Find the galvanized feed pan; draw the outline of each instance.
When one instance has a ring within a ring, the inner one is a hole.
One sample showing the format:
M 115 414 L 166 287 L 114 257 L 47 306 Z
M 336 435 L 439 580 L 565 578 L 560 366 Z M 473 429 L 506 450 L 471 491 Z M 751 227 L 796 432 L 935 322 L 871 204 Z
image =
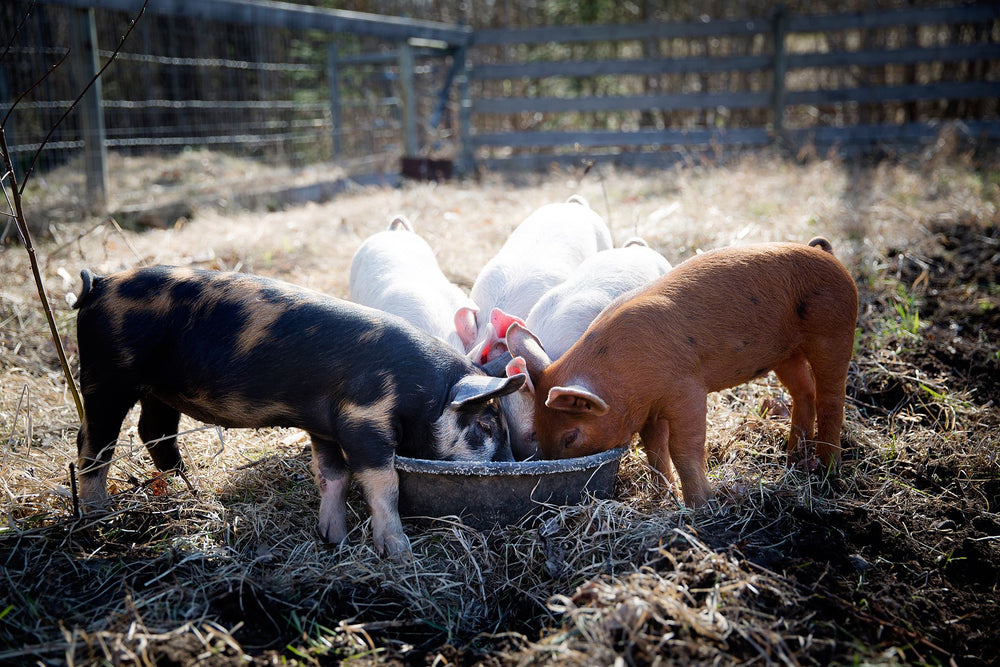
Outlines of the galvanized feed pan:
M 513 462 L 471 462 L 435 461 L 396 456 L 395 463 L 399 478 L 399 512 L 402 517 L 427 518 L 457 515 L 468 525 L 480 529 L 519 523 L 524 518 L 541 510 L 542 504 L 565 505 L 579 504 L 587 493 L 599 498 L 608 498 L 612 495 L 621 458 L 628 447 L 620 447 L 590 456 L 559 460 L 537 460 Z

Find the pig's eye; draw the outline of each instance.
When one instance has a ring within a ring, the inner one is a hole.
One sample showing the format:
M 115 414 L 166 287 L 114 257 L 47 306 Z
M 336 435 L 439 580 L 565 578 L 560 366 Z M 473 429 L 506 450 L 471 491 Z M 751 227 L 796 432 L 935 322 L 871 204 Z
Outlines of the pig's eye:
M 482 430 L 488 435 L 493 435 L 495 430 L 495 424 L 493 420 L 483 417 L 477 418 L 477 426 Z
M 561 437 L 560 443 L 563 448 L 569 448 L 573 446 L 576 442 L 578 438 L 579 431 L 575 429 L 569 432 L 568 432 Z

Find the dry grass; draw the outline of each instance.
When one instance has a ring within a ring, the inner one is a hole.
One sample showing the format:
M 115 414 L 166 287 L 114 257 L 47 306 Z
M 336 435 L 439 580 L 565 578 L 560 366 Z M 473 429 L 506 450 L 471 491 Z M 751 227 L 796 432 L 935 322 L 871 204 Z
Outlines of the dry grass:
M 1000 200 L 995 165 L 953 154 L 867 166 L 827 160 L 798 164 L 765 153 L 717 167 L 694 165 L 657 173 L 561 172 L 511 182 L 492 175 L 476 182 L 366 190 L 281 212 L 225 214 L 212 207 L 169 229 L 133 233 L 95 219 L 55 226 L 56 239 L 38 243 L 50 295 L 61 304 L 83 266 L 102 271 L 151 262 L 255 271 L 344 296 L 350 258 L 361 241 L 403 211 L 436 248 L 445 271 L 466 287 L 516 223 L 536 206 L 580 192 L 611 222 L 616 241 L 638 233 L 675 263 L 704 247 L 826 234 L 859 283 L 862 301 L 857 352 L 851 374 L 845 439 L 851 444 L 841 478 L 825 480 L 784 466 L 782 450 L 787 427 L 781 386 L 768 379 L 711 396 L 709 415 L 710 474 L 723 500 L 712 510 L 690 512 L 660 486 L 636 450 L 625 457 L 615 498 L 545 511 L 539 521 L 480 533 L 453 520 L 409 528 L 416 560 L 405 566 L 374 555 L 367 510 L 355 491 L 350 498 L 352 532 L 346 546 L 325 546 L 314 535 L 318 499 L 308 468 L 305 436 L 291 430 L 220 430 L 183 419 L 181 443 L 191 470 L 185 479 L 157 479 L 136 437 L 134 412 L 126 423 L 111 481 L 116 507 L 105 515 L 74 518 L 67 468 L 75 455 L 76 416 L 50 343 L 21 247 L 0 248 L 0 564 L 0 663 L 323 663 L 351 657 L 353 663 L 656 664 L 990 663 L 997 641 L 1000 474 L 997 450 L 1000 292 L 988 280 Z M 56 312 L 71 357 L 75 354 L 73 313 L 63 304 Z M 959 236 L 974 247 L 950 248 L 940 240 Z M 958 279 L 964 256 L 978 273 Z

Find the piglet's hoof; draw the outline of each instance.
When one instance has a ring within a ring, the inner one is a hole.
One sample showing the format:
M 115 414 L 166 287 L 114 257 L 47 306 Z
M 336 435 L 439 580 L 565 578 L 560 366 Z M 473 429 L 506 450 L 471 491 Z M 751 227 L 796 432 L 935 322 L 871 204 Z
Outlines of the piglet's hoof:
M 788 460 L 788 466 L 807 473 L 813 476 L 822 477 L 828 477 L 835 476 L 837 471 L 835 466 L 824 464 L 817 456 L 790 456 Z
M 110 503 L 110 497 L 107 491 L 105 480 L 94 480 L 86 476 L 81 475 L 78 479 L 78 496 L 81 507 L 87 510 L 99 510 L 106 509 Z
M 807 473 L 814 474 L 820 471 L 822 467 L 818 458 L 810 456 L 801 457 L 797 456 L 791 456 L 788 461 L 788 466 Z
M 340 544 L 347 538 L 347 530 L 343 518 L 330 518 L 322 516 L 317 526 L 317 534 L 325 541 L 332 544 Z
M 336 525 L 326 524 L 321 521 L 316 528 L 316 533 L 320 539 L 332 545 L 339 545 L 345 542 L 347 538 L 347 530 Z
M 746 499 L 749 491 L 747 486 L 739 481 L 727 484 L 721 484 L 716 487 L 716 496 L 718 500 L 718 506 L 729 505 L 736 505 Z
M 412 562 L 413 558 L 410 542 L 404 533 L 389 534 L 380 539 L 375 540 L 376 546 L 376 550 L 380 553 L 384 554 L 393 560 L 401 563 Z
M 112 507 L 110 498 L 105 496 L 100 498 L 87 498 L 81 497 L 79 505 L 82 512 L 85 513 L 97 513 L 105 511 Z

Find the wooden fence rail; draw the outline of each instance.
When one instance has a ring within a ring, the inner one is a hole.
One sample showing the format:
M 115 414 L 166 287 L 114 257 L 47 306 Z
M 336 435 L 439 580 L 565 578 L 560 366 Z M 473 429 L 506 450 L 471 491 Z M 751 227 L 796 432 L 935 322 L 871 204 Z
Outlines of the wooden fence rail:
M 806 141 L 864 148 L 879 142 L 926 142 L 937 130 L 929 123 L 901 123 L 786 126 L 788 108 L 899 104 L 938 101 L 983 100 L 991 106 L 988 120 L 973 119 L 977 134 L 995 137 L 1000 84 L 1000 8 L 996 4 L 811 16 L 787 16 L 780 6 L 773 17 L 728 21 L 475 31 L 469 48 L 470 54 L 500 47 L 531 56 L 520 61 L 472 65 L 468 77 L 479 86 L 465 102 L 472 122 L 462 126 L 465 165 L 539 167 L 554 162 L 609 159 L 635 164 L 672 160 L 671 148 L 707 145 L 730 147 L 762 146 L 780 140 L 792 143 Z M 768 120 L 753 127 L 634 127 L 627 129 L 548 129 L 543 121 L 538 129 L 498 129 L 490 117 L 548 116 L 550 126 L 559 126 L 559 115 L 625 112 L 646 113 L 702 112 L 718 109 L 760 111 Z M 648 44 L 671 39 L 719 40 L 725 38 L 758 39 L 771 45 L 770 51 L 727 55 L 698 55 L 590 60 L 537 60 L 529 47 L 554 43 L 576 45 L 611 42 Z M 661 90 L 634 94 L 509 94 L 511 87 L 543 89 L 545 81 L 586 77 L 662 77 L 670 75 L 705 77 L 713 74 L 754 76 L 770 85 L 753 88 L 710 90 Z M 886 48 L 825 49 L 806 52 L 788 47 L 800 37 L 850 31 L 935 26 L 939 29 L 979 23 L 983 39 L 974 43 Z M 790 82 L 805 70 L 848 70 L 927 66 L 947 67 L 969 62 L 982 64 L 985 78 L 957 81 L 944 80 L 831 87 L 791 88 Z M 508 155 L 481 155 L 484 149 L 503 149 Z M 616 149 L 596 153 L 584 150 L 602 147 Z M 503 94 L 490 95 L 490 83 Z
M 932 140 L 944 120 L 961 120 L 961 131 L 971 138 L 998 139 L 1000 130 L 1000 6 L 995 3 L 820 15 L 791 15 L 779 7 L 772 16 L 733 20 L 473 30 L 463 26 L 257 0 L 150 0 L 147 13 L 287 31 L 317 31 L 331 36 L 323 62 L 292 65 L 326 77 L 327 93 L 312 101 L 175 99 L 101 100 L 99 87 L 85 108 L 86 118 L 81 132 L 93 193 L 103 193 L 103 152 L 108 146 L 183 145 L 184 136 L 103 137 L 101 109 L 181 109 L 196 120 L 200 113 L 225 113 L 226 104 L 263 114 L 274 105 L 292 105 L 315 114 L 301 122 L 314 125 L 327 113 L 334 157 L 347 157 L 364 142 L 354 141 L 345 149 L 342 115 L 365 103 L 394 108 L 390 131 L 398 132 L 401 155 L 428 154 L 428 141 L 419 128 L 437 125 L 448 107 L 457 107 L 457 137 L 452 148 L 460 171 L 478 168 L 539 168 L 554 162 L 610 160 L 623 164 L 661 164 L 693 150 L 813 143 L 820 149 L 867 150 L 881 143 L 918 144 Z M 39 0 L 75 11 L 80 39 L 92 38 L 94 8 L 136 13 L 142 0 Z M 432 109 L 415 105 L 413 80 L 425 62 L 450 63 Z M 396 71 L 362 102 L 346 99 L 347 74 L 372 67 Z M 339 32 L 373 36 L 392 47 L 379 53 L 340 54 L 332 37 Z M 82 42 L 72 50 L 79 63 L 93 72 L 96 45 Z M 873 36 L 892 33 L 894 43 Z M 53 99 L 26 104 L 54 104 Z

